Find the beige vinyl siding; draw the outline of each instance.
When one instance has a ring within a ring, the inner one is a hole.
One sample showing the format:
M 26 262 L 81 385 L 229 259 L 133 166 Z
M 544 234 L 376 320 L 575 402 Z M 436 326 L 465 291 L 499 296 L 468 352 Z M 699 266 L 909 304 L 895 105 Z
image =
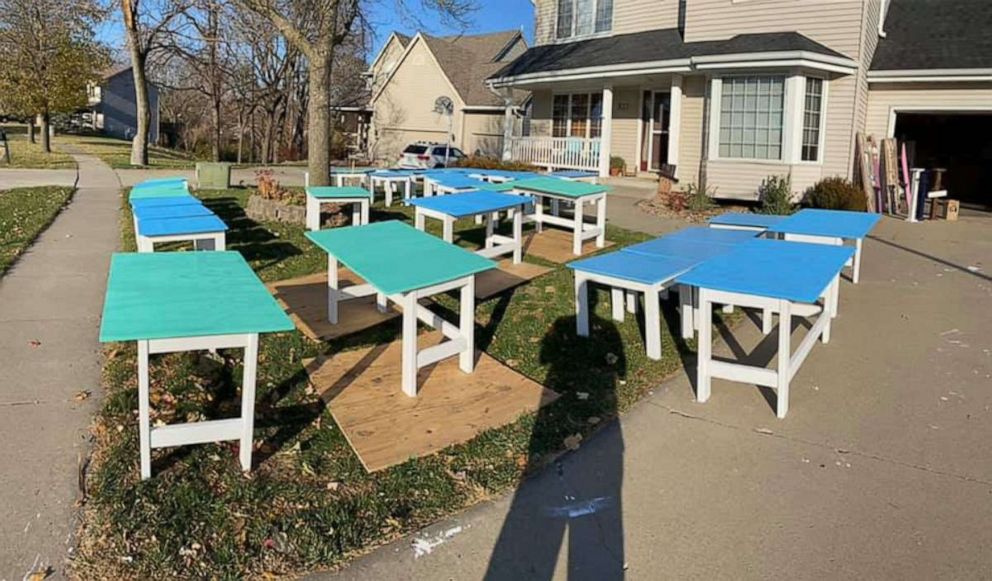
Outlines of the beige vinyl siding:
M 933 107 L 935 113 L 939 110 L 980 111 L 992 112 L 992 82 L 979 83 L 900 83 L 872 84 L 869 93 L 866 133 L 879 137 L 887 137 L 890 113 L 893 109 L 910 108 Z
M 551 123 L 552 113 L 553 94 L 551 90 L 536 90 L 532 92 L 532 103 L 531 136 L 550 136 L 552 129 Z
M 444 93 L 454 100 L 456 113 L 453 120 L 452 134 L 462 136 L 460 111 L 464 105 L 423 42 L 417 39 L 396 69 L 394 74 L 373 102 L 374 130 L 372 138 L 372 154 L 375 159 L 394 160 L 408 143 L 419 140 L 444 141 L 447 130 L 447 119 L 433 112 L 433 105 L 436 98 Z M 461 147 L 456 140 L 455 145 Z
M 726 39 L 742 33 L 754 33 L 796 31 L 833 49 L 852 58 L 858 58 L 861 44 L 862 0 L 687 0 L 686 42 Z
M 623 34 L 678 27 L 678 6 L 679 0 L 614 0 L 613 29 L 613 34 Z
M 465 112 L 464 117 L 462 144 L 463 151 L 467 154 L 474 154 L 478 149 L 484 155 L 499 157 L 502 153 L 504 114 L 499 113 Z
M 554 42 L 555 38 L 556 15 L 557 9 L 557 0 L 536 0 L 534 7 L 535 26 L 534 37 L 535 46 Z
M 714 197 L 722 199 L 756 200 L 758 187 L 768 176 L 790 176 L 794 198 L 798 199 L 802 192 L 821 178 L 823 174 L 821 166 L 814 164 L 795 164 L 725 160 L 710 160 L 707 166 L 707 188 L 715 190 Z
M 611 148 L 611 155 L 620 157 L 624 159 L 628 168 L 634 170 L 637 166 L 637 150 L 640 91 L 638 87 L 615 87 L 614 92 L 613 118 Z
M 706 77 L 701 75 L 683 77 L 683 94 L 681 116 L 681 126 L 679 154 L 679 162 L 676 169 L 676 176 L 683 185 L 690 183 L 698 184 L 700 164 L 702 156 L 706 82 Z
M 824 148 L 821 154 L 824 176 L 838 176 L 849 178 L 854 155 L 855 105 L 855 96 L 858 81 L 855 76 L 846 76 L 828 80 L 827 89 L 826 116 L 824 120 Z
M 392 36 L 386 47 L 384 47 L 372 71 L 372 87 L 373 93 L 383 86 L 382 85 L 401 57 L 405 49 L 395 37 Z

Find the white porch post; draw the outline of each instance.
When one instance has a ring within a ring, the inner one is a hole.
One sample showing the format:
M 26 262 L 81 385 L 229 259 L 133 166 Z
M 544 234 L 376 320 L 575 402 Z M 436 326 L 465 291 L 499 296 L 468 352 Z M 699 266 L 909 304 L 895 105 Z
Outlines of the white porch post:
M 606 85 L 603 90 L 601 130 L 599 157 L 599 177 L 609 177 L 610 167 L 612 129 L 613 95 L 613 89 L 612 85 Z
M 504 120 L 503 133 L 502 156 L 503 161 L 510 161 L 512 158 L 512 142 L 514 130 L 514 124 L 512 102 L 508 97 L 504 101 Z
M 670 103 L 670 118 L 667 163 L 677 167 L 679 160 L 680 134 L 681 124 L 682 96 L 682 85 L 683 79 L 682 75 L 673 74 L 671 82 Z

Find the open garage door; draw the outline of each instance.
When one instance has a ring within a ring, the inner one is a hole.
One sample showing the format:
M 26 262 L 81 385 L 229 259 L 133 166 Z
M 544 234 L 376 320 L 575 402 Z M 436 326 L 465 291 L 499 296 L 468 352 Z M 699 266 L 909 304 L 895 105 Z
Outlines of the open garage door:
M 948 112 L 936 113 L 914 112 L 898 112 L 896 120 L 895 137 L 901 142 L 906 142 L 912 166 L 929 169 L 945 168 L 943 188 L 948 190 L 949 198 L 960 200 L 963 206 L 992 211 L 992 113 Z

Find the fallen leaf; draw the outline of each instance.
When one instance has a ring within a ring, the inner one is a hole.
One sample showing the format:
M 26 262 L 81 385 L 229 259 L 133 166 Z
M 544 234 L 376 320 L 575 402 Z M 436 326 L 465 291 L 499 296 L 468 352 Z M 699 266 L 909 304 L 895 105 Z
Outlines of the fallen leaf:
M 569 436 L 564 439 L 564 445 L 570 450 L 575 450 L 579 449 L 582 438 L 582 434 L 574 434 Z
M 576 392 L 576 397 L 580 400 L 587 400 L 589 396 L 589 393 L 585 392 Z
M 330 491 L 336 491 L 340 488 L 341 484 L 342 483 L 335 481 L 331 481 L 333 482 L 328 482 L 326 486 L 326 489 Z
M 593 416 L 588 418 L 588 423 L 592 425 L 596 425 L 596 424 L 600 423 L 601 419 L 597 416 Z
M 36 340 L 32 340 L 28 342 L 30 346 L 35 348 L 40 347 L 42 343 L 40 341 Z
M 72 398 L 76 401 L 83 401 L 89 398 L 92 392 L 88 390 L 83 390 L 76 393 Z

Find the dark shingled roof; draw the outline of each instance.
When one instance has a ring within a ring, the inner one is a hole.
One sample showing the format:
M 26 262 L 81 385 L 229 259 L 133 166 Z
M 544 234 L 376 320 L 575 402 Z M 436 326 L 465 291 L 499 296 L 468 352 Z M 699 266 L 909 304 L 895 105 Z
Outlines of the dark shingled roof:
M 892 0 L 883 29 L 887 36 L 880 39 L 870 70 L 904 70 L 992 68 L 992 0 Z
M 806 51 L 835 57 L 849 58 L 796 32 L 744 34 L 725 40 L 684 43 L 678 29 L 663 29 L 560 44 L 552 44 L 533 47 L 492 78 L 602 66 L 669 60 L 703 56 L 761 52 Z
M 504 105 L 501 99 L 486 87 L 485 80 L 505 66 L 505 62 L 497 60 L 511 43 L 522 35 L 519 31 L 513 30 L 488 34 L 441 37 L 423 36 L 424 40 L 464 102 L 470 106 L 500 106 Z M 518 105 L 522 102 L 527 93 L 515 94 L 514 99 Z
M 411 37 L 400 33 L 394 33 L 402 47 L 405 48 L 410 44 Z

